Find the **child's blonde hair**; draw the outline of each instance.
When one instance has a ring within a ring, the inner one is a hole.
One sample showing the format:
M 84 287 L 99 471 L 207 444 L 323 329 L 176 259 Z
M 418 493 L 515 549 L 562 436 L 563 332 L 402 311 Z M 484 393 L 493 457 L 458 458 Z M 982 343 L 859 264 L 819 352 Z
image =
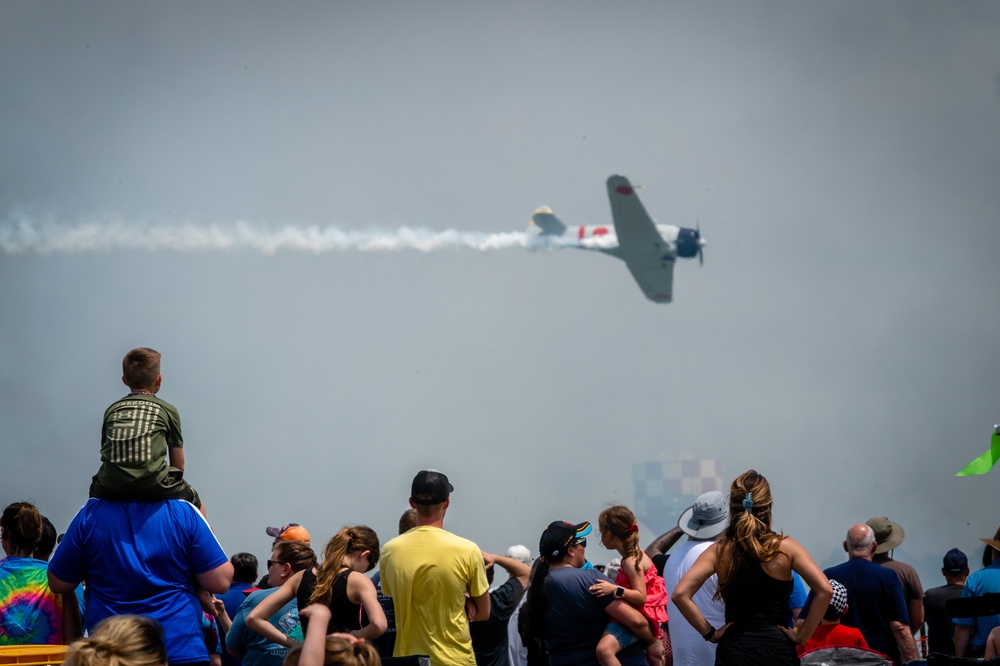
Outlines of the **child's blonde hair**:
M 365 642 L 359 642 L 352 645 L 347 640 L 337 637 L 328 637 L 326 641 L 324 659 L 324 666 L 381 666 L 381 659 L 373 646 Z M 298 666 L 302 649 L 301 643 L 290 650 L 286 655 L 283 662 L 283 666 Z
M 119 615 L 108 617 L 100 623 L 90 636 L 74 642 L 67 651 L 64 666 L 164 666 L 167 662 L 167 655 L 163 640 L 163 631 L 159 623 L 152 619 L 134 615 Z

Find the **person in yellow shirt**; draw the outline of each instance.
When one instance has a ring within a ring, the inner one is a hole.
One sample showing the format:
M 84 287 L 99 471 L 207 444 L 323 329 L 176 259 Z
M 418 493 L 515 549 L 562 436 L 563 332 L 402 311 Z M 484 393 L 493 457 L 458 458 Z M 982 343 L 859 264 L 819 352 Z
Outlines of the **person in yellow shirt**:
M 476 666 L 469 629 L 469 621 L 486 621 L 490 615 L 489 591 L 483 556 L 475 543 L 444 530 L 443 523 L 453 487 L 445 474 L 434 470 L 423 470 L 416 475 L 411 486 L 410 506 L 417 512 L 417 526 L 384 544 L 381 554 L 380 572 L 382 591 L 393 599 L 397 632 L 393 656 L 429 655 L 433 666 Z M 476 611 L 471 618 L 466 615 L 466 597 Z

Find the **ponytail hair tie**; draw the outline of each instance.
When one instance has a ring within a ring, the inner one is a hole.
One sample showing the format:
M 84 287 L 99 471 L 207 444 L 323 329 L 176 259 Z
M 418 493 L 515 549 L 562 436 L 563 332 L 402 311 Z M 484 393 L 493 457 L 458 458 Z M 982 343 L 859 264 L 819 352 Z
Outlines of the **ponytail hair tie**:
M 638 526 L 634 523 L 629 526 L 628 531 L 628 532 L 632 533 L 633 532 L 638 532 Z
M 753 502 L 751 493 L 746 493 L 744 500 L 742 501 L 742 505 L 747 512 L 750 513 L 753 507 Z

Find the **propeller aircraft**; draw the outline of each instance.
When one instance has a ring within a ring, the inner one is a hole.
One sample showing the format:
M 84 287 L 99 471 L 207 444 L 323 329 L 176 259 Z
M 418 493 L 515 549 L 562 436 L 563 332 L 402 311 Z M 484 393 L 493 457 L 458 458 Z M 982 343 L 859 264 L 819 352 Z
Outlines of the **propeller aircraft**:
M 648 299 L 657 303 L 669 303 L 672 299 L 673 270 L 676 258 L 697 258 L 703 264 L 703 248 L 707 243 L 701 236 L 699 226 L 693 229 L 654 223 L 649 216 L 629 180 L 622 175 L 613 175 L 607 179 L 607 189 L 611 207 L 613 226 L 590 226 L 568 227 L 558 219 L 547 206 L 535 211 L 530 224 L 528 246 L 533 249 L 570 247 L 601 252 L 623 260 L 638 285 Z

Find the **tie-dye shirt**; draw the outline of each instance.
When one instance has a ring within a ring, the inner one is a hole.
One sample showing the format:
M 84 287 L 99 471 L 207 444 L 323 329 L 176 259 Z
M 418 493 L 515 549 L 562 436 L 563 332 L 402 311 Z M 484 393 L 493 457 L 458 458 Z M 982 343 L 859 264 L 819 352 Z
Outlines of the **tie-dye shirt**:
M 47 579 L 47 563 L 30 558 L 8 557 L 0 561 L 0 645 L 63 644 L 63 614 L 62 597 L 49 590 Z

